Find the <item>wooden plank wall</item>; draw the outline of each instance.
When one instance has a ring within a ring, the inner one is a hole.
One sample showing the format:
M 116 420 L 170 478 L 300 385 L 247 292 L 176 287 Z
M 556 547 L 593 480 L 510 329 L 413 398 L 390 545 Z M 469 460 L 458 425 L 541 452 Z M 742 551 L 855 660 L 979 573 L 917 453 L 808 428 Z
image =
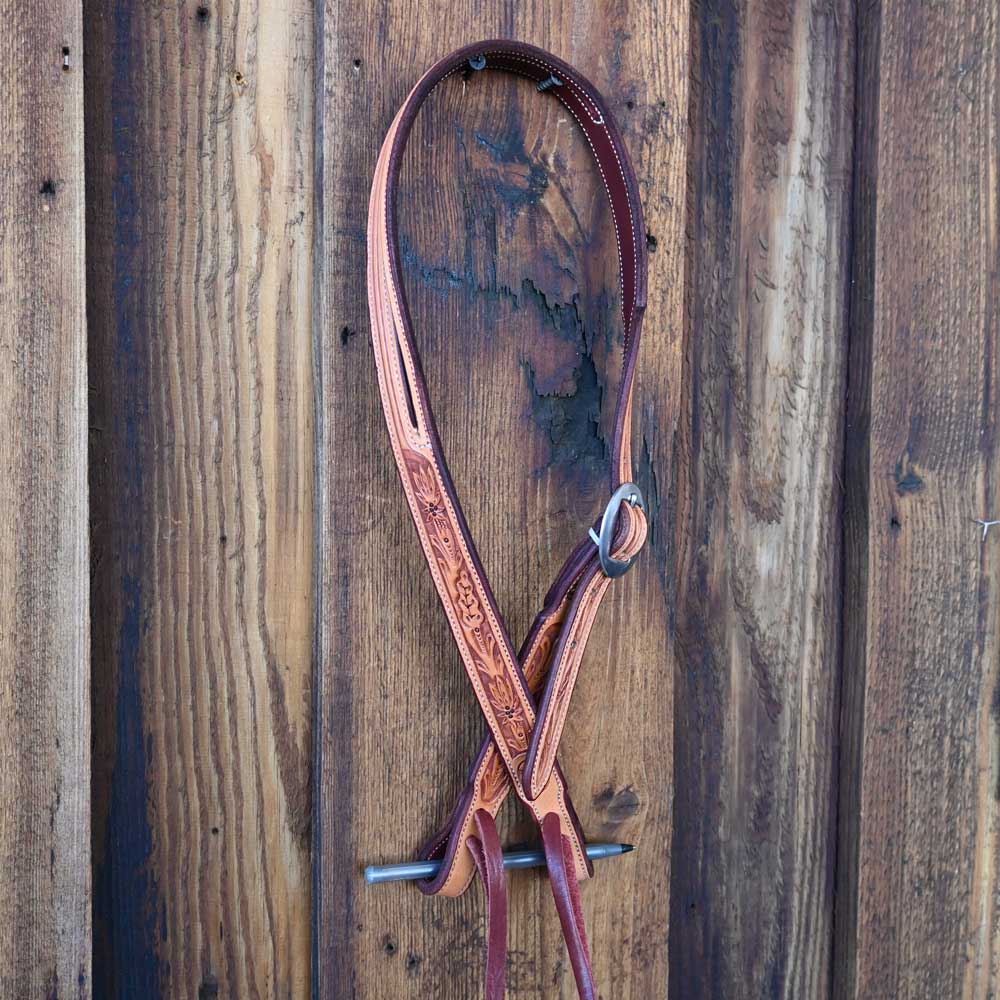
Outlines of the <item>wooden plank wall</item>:
M 90 944 L 89 783 L 90 749 L 86 421 L 87 417 L 84 246 L 84 186 L 82 28 L 79 5 L 69 0 L 47 0 L 26 7 L 8 0 L 0 3 L 4 40 L 0 48 L 0 489 L 0 997 L 90 996 Z
M 997 885 L 1000 764 L 998 753 L 998 550 L 1000 531 L 975 523 L 1000 518 L 1000 440 L 997 435 L 998 278 L 998 125 L 1000 22 L 995 5 L 963 0 L 948 4 L 887 3 L 863 11 L 868 48 L 862 66 L 870 133 L 859 146 L 859 173 L 875 183 L 875 196 L 859 203 L 858 229 L 864 241 L 859 264 L 871 267 L 855 312 L 859 372 L 854 432 L 871 442 L 848 481 L 853 509 L 850 558 L 862 591 L 850 645 L 858 658 L 845 662 L 845 721 L 853 756 L 845 757 L 843 773 L 862 777 L 843 804 L 850 821 L 844 858 L 854 882 L 842 886 L 855 912 L 843 923 L 841 997 L 994 997 L 1000 984 Z
M 312 352 L 314 15 L 311 5 L 216 1 L 171 5 L 88 0 L 86 7 L 89 282 L 95 742 L 94 748 L 95 990 L 101 997 L 301 997 L 308 994 L 310 957 L 310 779 L 314 438 Z
M 422 69 L 452 47 L 490 35 L 528 38 L 578 65 L 611 98 L 636 164 L 648 223 L 652 279 L 634 447 L 654 524 L 650 550 L 603 606 L 561 756 L 588 835 L 637 842 L 637 853 L 601 867 L 583 895 L 604 997 L 872 999 L 989 998 L 998 991 L 999 580 L 1000 498 L 997 425 L 999 13 L 988 1 L 725 0 L 480 4 L 186 0 L 181 4 L 56 0 L 20 6 L 0 0 L 0 788 L 0 997 L 477 997 L 485 917 L 478 887 L 461 900 L 427 900 L 409 886 L 364 887 L 363 864 L 408 857 L 447 813 L 483 729 L 416 543 L 387 446 L 368 341 L 364 268 L 367 192 L 388 121 Z M 441 87 L 420 117 L 404 164 L 401 219 L 408 291 L 447 453 L 481 553 L 515 637 L 524 632 L 564 554 L 603 505 L 607 426 L 599 405 L 614 390 L 619 327 L 613 230 L 587 149 L 558 104 L 523 82 L 487 75 Z M 511 879 L 510 995 L 575 996 L 548 888 L 538 873 Z M 508 806 L 504 843 L 535 839 L 531 824 Z
M 315 826 L 317 991 L 323 997 L 473 997 L 481 994 L 484 911 L 478 886 L 460 900 L 426 899 L 411 886 L 365 887 L 362 866 L 409 857 L 446 817 L 483 733 L 482 723 L 416 541 L 384 430 L 368 336 L 364 265 L 368 188 L 379 146 L 392 117 L 422 69 L 459 44 L 502 35 L 529 39 L 574 63 L 610 96 L 638 170 L 652 246 L 650 309 L 636 410 L 638 481 L 653 508 L 652 550 L 609 596 L 593 637 L 560 756 L 584 827 L 592 838 L 635 841 L 640 851 L 599 871 L 583 893 L 602 995 L 623 998 L 662 994 L 667 972 L 671 750 L 668 617 L 672 599 L 671 475 L 680 389 L 688 9 L 680 2 L 575 5 L 529 3 L 510 9 L 468 2 L 436 7 L 399 0 L 377 8 L 329 0 L 324 14 L 320 120 L 323 159 L 318 331 L 321 389 L 317 815 Z M 512 633 L 523 636 L 562 560 L 606 502 L 608 414 L 598 415 L 618 370 L 618 267 L 613 230 L 590 153 L 561 105 L 520 80 L 485 74 L 465 84 L 457 77 L 433 95 L 409 143 L 400 198 L 406 280 L 431 396 L 456 485 Z M 543 878 L 529 872 L 511 880 L 510 995 L 565 998 L 576 994 L 549 890 Z M 532 822 L 509 806 L 502 831 L 507 844 L 538 839 Z
M 675 709 L 675 813 L 671 894 L 670 997 L 825 997 L 831 980 L 841 594 L 840 482 L 847 345 L 854 44 L 853 3 L 765 3 L 734 1 L 693 7 L 689 232 L 684 426 L 680 436 L 691 452 L 678 482 L 678 592 Z

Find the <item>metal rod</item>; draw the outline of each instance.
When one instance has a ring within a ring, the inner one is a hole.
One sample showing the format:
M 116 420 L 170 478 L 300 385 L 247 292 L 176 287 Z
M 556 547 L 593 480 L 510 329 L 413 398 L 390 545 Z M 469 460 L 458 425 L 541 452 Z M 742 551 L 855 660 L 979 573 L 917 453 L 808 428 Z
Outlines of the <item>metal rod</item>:
M 441 861 L 419 861 L 385 865 L 372 865 L 365 868 L 365 881 L 372 884 L 394 881 L 430 878 L 437 874 L 441 865 Z M 511 870 L 542 866 L 546 864 L 543 850 L 520 850 L 504 853 L 504 867 Z M 618 856 L 635 850 L 633 845 L 621 843 L 597 843 L 586 845 L 586 853 L 590 861 Z

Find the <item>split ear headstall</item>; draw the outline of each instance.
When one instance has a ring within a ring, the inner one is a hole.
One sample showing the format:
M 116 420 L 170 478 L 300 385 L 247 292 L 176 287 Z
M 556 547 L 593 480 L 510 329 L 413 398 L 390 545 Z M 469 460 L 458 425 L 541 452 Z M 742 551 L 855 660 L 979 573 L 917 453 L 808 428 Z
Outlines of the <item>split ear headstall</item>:
M 577 884 L 593 871 L 556 754 L 582 658 L 599 605 L 612 579 L 626 571 L 645 542 L 647 525 L 641 493 L 633 483 L 630 440 L 632 393 L 646 294 L 647 264 L 645 232 L 636 180 L 620 134 L 602 97 L 586 79 L 556 57 L 526 44 L 500 40 L 471 45 L 446 56 L 422 76 L 393 120 L 377 162 L 369 206 L 367 275 L 372 337 L 382 402 L 396 464 L 424 554 L 461 657 L 489 730 L 471 769 L 469 781 L 443 829 L 422 849 L 421 858 L 441 862 L 436 876 L 419 883 L 423 893 L 458 896 L 467 889 L 478 870 L 484 884 L 488 907 L 487 1000 L 502 1000 L 505 987 L 507 907 L 504 862 L 494 819 L 511 790 L 524 802 L 539 824 L 549 877 L 581 998 L 596 997 Z M 614 416 L 609 502 L 603 516 L 567 558 L 519 652 L 515 651 L 478 556 L 444 458 L 421 369 L 403 285 L 395 198 L 403 152 L 416 114 L 433 87 L 456 72 L 474 76 L 482 70 L 499 70 L 531 78 L 547 99 L 559 99 L 577 121 L 595 157 L 610 203 L 620 260 L 625 362 Z

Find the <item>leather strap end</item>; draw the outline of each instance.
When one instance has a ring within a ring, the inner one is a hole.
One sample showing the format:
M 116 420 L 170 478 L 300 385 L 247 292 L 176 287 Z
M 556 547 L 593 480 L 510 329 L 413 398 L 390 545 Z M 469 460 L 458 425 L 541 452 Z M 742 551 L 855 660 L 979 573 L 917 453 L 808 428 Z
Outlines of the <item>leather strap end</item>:
M 567 838 L 562 835 L 559 816 L 550 812 L 540 824 L 550 883 L 577 985 L 580 1000 L 596 1000 L 597 996 L 577 880 L 572 860 L 572 850 Z
M 502 850 L 493 817 L 488 811 L 480 809 L 474 814 L 478 837 L 468 837 L 467 844 L 472 854 L 483 883 L 487 902 L 487 953 L 485 995 L 486 1000 L 504 1000 L 506 980 L 507 930 L 507 893 Z

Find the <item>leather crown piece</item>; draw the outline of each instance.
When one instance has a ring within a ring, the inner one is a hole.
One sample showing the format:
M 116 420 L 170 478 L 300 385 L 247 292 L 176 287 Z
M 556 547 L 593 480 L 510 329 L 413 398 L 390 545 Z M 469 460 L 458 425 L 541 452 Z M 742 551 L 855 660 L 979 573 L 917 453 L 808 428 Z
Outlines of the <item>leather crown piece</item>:
M 442 860 L 438 876 L 419 884 L 424 893 L 460 896 L 479 871 L 485 888 L 488 913 L 486 1000 L 501 1000 L 505 987 L 506 943 L 506 885 L 495 817 L 511 790 L 522 800 L 539 824 L 551 885 L 581 998 L 597 997 L 577 885 L 593 873 L 556 754 L 583 654 L 599 605 L 612 579 L 626 570 L 644 543 L 648 527 L 639 490 L 631 482 L 631 408 L 635 369 L 646 296 L 647 262 L 645 232 L 636 179 L 619 132 L 602 97 L 588 81 L 561 60 L 531 45 L 498 39 L 469 46 L 444 57 L 420 78 L 393 120 L 378 158 L 369 204 L 367 277 L 372 338 L 382 403 L 396 464 L 423 551 L 465 668 L 488 727 L 465 788 L 444 827 L 422 849 L 420 858 Z M 625 361 L 613 424 L 610 501 L 602 519 L 568 556 L 519 652 L 515 650 L 478 556 L 444 458 L 418 356 L 403 284 L 398 239 L 396 192 L 404 148 L 418 110 L 432 89 L 455 72 L 473 77 L 480 70 L 500 70 L 530 78 L 547 99 L 558 98 L 577 121 L 595 157 L 610 203 L 620 260 Z

